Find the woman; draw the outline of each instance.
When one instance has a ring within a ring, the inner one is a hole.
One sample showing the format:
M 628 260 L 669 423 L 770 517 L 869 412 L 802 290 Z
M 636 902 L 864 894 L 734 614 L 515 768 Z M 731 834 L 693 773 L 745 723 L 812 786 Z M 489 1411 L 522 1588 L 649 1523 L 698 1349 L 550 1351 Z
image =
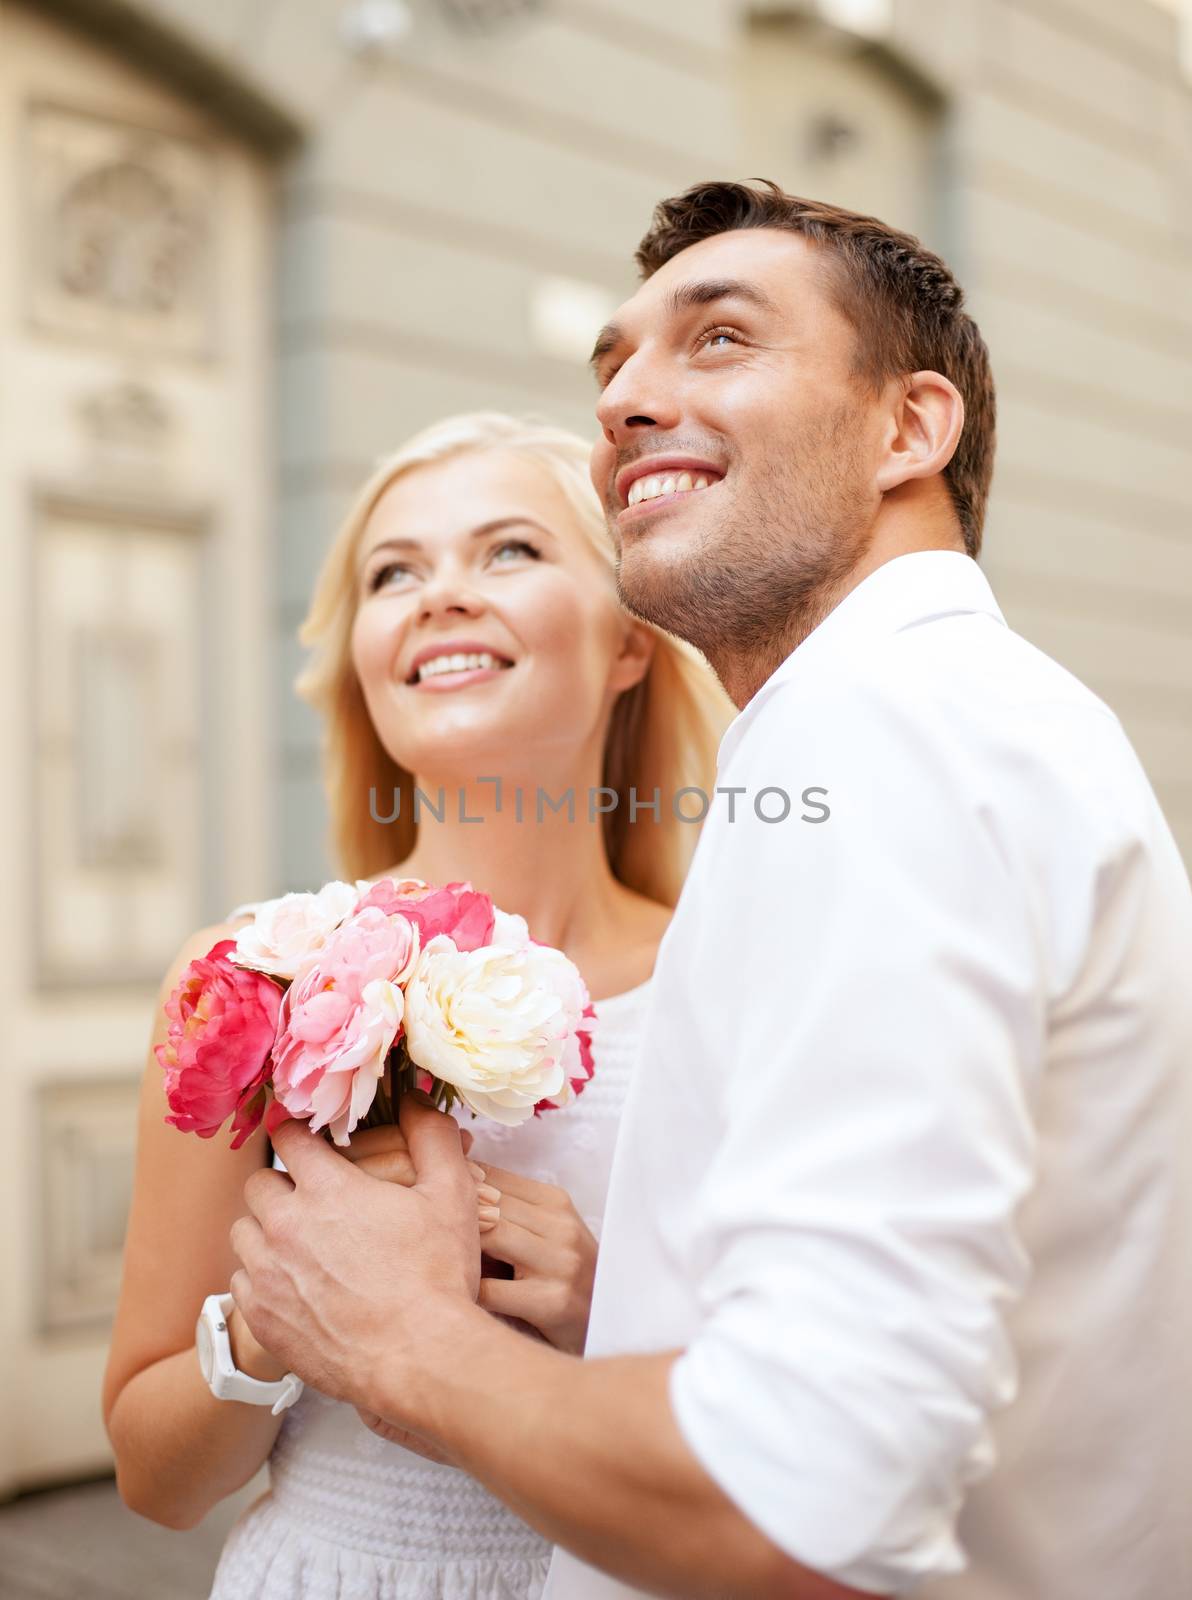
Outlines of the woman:
M 582 1350 L 612 1145 L 658 950 L 697 830 L 675 817 L 670 798 L 686 786 L 711 790 L 716 744 L 732 710 L 705 666 L 680 643 L 631 618 L 616 602 L 613 547 L 587 476 L 587 446 L 544 424 L 482 414 L 441 423 L 411 441 L 366 484 L 326 559 L 301 637 L 316 653 L 297 687 L 326 717 L 326 767 L 342 876 L 470 880 L 578 963 L 596 1003 L 595 1078 L 577 1103 L 516 1129 L 473 1124 L 483 1249 L 506 1273 L 482 1280 L 482 1303 L 565 1349 Z M 224 1142 L 184 1138 L 166 1124 L 161 1072 L 151 1050 L 143 1087 L 134 1199 L 104 1404 L 122 1495 L 131 1507 L 168 1526 L 189 1527 L 270 1460 L 272 1489 L 236 1524 L 212 1590 L 217 1600 L 524 1600 L 541 1592 L 549 1551 L 544 1541 L 464 1473 L 418 1456 L 366 1430 L 353 1410 L 309 1391 L 278 1419 L 266 1408 L 213 1399 L 194 1355 L 194 1322 L 204 1297 L 225 1290 L 235 1265 L 227 1241 L 249 1173 L 267 1157 L 261 1137 L 233 1153 Z M 395 1129 L 356 1133 L 347 1155 L 381 1178 L 409 1180 L 408 1164 Z M 265 1380 L 283 1371 L 233 1311 L 229 1330 L 237 1368 Z M 232 919 L 188 940 L 162 983 L 162 1003 L 188 962 L 243 924 Z M 641 804 L 662 803 L 630 820 L 631 789 Z M 165 1037 L 160 1006 L 153 1043 Z

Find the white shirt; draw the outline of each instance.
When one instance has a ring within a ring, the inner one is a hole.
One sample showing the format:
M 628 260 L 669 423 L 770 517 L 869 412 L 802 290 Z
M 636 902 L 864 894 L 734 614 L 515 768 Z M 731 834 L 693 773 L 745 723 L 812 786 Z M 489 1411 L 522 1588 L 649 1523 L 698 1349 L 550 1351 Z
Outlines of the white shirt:
M 860 1590 L 963 1600 L 1178 1600 L 1192 1596 L 1192 891 L 1168 828 L 1117 718 L 1073 677 L 1008 628 L 976 563 L 954 552 L 900 556 L 865 579 L 778 669 L 735 720 L 721 744 L 717 785 L 745 787 L 731 824 L 724 796 L 714 801 L 680 905 L 660 951 L 652 1002 L 615 1156 L 587 1354 L 682 1350 L 670 1387 L 676 1422 L 697 1459 L 745 1514 L 796 1561 Z M 592 1600 L 635 1592 L 557 1552 L 548 1600 Z M 759 822 L 753 797 L 777 786 L 793 799 L 786 821 Z

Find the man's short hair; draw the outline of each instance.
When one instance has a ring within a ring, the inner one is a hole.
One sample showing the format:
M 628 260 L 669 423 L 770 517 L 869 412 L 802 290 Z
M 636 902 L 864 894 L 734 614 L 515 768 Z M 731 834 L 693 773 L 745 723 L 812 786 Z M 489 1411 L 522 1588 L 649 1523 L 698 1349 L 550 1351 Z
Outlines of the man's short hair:
M 771 181 L 752 185 L 724 181 L 700 184 L 659 203 L 635 258 L 644 280 L 688 246 L 725 232 L 758 227 L 783 229 L 802 235 L 824 252 L 834 303 L 856 330 L 855 373 L 877 390 L 892 377 L 930 368 L 948 378 L 962 395 L 965 411 L 964 426 L 954 457 L 943 473 L 970 556 L 979 554 L 995 449 L 996 401 L 987 348 L 975 322 L 963 309 L 963 292 L 945 263 L 913 237 L 867 215 L 787 194 Z

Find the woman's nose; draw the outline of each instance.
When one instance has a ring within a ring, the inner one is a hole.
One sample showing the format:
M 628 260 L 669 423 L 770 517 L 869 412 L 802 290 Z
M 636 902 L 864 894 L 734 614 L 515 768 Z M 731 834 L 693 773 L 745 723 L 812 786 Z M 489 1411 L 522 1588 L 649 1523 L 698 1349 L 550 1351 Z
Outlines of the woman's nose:
M 476 616 L 485 608 L 483 599 L 461 574 L 443 571 L 429 576 L 418 597 L 418 612 L 421 620 L 432 620 L 437 616 Z

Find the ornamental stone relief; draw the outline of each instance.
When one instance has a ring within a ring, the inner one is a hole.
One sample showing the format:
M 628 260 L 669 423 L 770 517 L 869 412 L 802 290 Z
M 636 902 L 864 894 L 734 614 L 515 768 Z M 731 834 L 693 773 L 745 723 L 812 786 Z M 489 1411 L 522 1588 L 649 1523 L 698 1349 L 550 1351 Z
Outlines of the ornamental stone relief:
M 172 416 L 162 397 L 144 384 L 129 380 L 117 382 L 103 389 L 91 392 L 78 402 L 77 413 L 87 432 L 97 441 L 105 445 L 134 447 L 151 452 L 159 448 L 171 430 Z
M 122 1248 L 130 1204 L 139 1082 L 135 1079 L 90 1081 L 63 1075 L 41 1085 L 37 1098 L 42 1181 L 35 1255 L 41 1270 L 39 1329 L 46 1334 L 67 1334 L 91 1327 L 105 1328 L 116 1306 L 120 1277 Z
M 203 873 L 209 862 L 204 841 L 204 742 L 207 711 L 203 659 L 207 602 L 201 523 L 48 497 L 37 504 L 33 607 L 34 937 L 35 981 L 46 989 L 157 983 L 164 958 L 199 921 Z
M 30 112 L 29 205 L 33 246 L 32 316 L 39 329 L 125 345 L 151 346 L 156 355 L 203 355 L 209 351 L 212 324 L 209 263 L 212 224 L 213 167 L 210 152 L 195 142 L 51 106 L 34 106 Z

